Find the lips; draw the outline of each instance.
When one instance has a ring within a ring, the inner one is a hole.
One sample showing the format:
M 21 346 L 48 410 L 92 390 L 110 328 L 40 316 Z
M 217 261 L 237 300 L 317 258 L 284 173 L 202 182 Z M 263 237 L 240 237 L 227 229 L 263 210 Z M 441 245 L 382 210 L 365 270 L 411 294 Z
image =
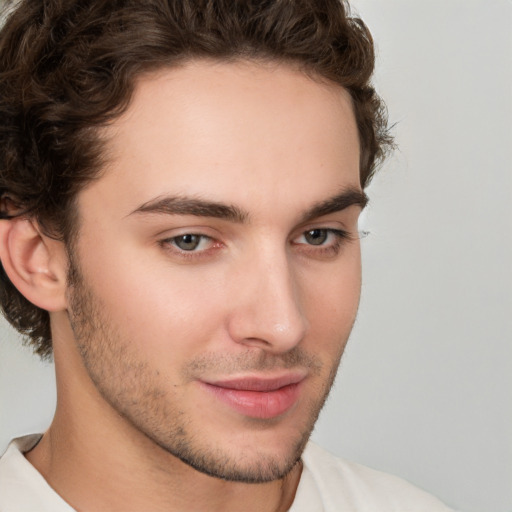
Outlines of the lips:
M 273 418 L 283 414 L 294 406 L 300 395 L 301 384 L 305 378 L 304 374 L 292 373 L 273 378 L 247 377 L 206 382 L 201 382 L 202 387 L 232 409 L 245 416 L 254 418 L 267 419 Z

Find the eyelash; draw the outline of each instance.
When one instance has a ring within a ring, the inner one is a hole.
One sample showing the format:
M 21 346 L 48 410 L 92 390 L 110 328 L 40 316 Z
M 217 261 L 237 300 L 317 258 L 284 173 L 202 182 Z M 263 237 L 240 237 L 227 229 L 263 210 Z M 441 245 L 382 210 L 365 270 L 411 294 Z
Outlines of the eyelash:
M 216 242 L 213 238 L 203 234 L 190 232 L 164 239 L 158 243 L 166 250 L 178 255 L 180 257 L 186 259 L 197 259 L 208 256 L 212 252 L 222 245 L 220 242 Z M 212 246 L 200 251 L 194 250 L 187 251 L 176 246 L 176 240 L 186 236 L 195 236 L 200 238 L 200 243 L 204 241 L 209 240 L 213 242 Z
M 300 237 L 303 237 L 310 233 L 317 231 L 326 232 L 327 236 L 333 235 L 335 239 L 331 244 L 324 245 L 304 244 L 295 243 L 298 246 L 304 246 L 304 251 L 310 254 L 312 250 L 315 256 L 332 257 L 338 255 L 344 243 L 353 239 L 349 232 L 342 230 L 330 228 L 313 228 L 302 233 Z
M 206 258 L 221 247 L 222 243 L 207 235 L 190 232 L 161 240 L 159 244 L 162 248 L 175 254 L 182 258 L 189 260 L 198 260 L 202 258 Z M 313 228 L 300 233 L 302 234 L 294 239 L 304 237 L 315 231 L 325 232 L 327 237 L 331 235 L 336 238 L 331 244 L 325 245 L 323 243 L 318 245 L 305 243 L 294 243 L 295 246 L 304 246 L 300 251 L 320 257 L 333 257 L 339 254 L 340 250 L 345 243 L 354 239 L 353 235 L 346 231 L 332 228 Z M 195 236 L 200 238 L 199 244 L 209 239 L 212 243 L 211 247 L 201 250 L 192 250 L 188 251 L 180 248 L 176 245 L 176 240 L 186 236 Z

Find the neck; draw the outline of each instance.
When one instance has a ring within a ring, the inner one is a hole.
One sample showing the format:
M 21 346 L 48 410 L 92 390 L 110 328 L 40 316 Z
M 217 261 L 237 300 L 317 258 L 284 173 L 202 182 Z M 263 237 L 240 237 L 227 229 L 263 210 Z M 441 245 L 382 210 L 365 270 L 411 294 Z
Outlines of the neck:
M 286 511 L 292 504 L 301 473 L 301 464 L 297 464 L 285 478 L 267 483 L 253 484 L 226 481 L 203 474 L 181 461 L 156 444 L 122 417 L 104 401 L 92 383 L 81 374 L 80 366 L 74 366 L 74 373 L 60 370 L 72 365 L 60 365 L 56 353 L 57 387 L 57 410 L 52 424 L 39 443 L 26 457 L 60 496 L 75 509 L 83 511 L 106 510 L 113 512 L 131 510 L 142 510 L 150 512 L 197 511 Z
M 142 446 L 136 451 L 145 452 L 145 456 L 126 452 L 103 437 L 98 438 L 95 433 L 88 433 L 88 440 L 62 431 L 56 419 L 39 444 L 25 456 L 60 496 L 75 509 L 85 511 L 104 510 L 124 512 L 128 510 L 142 510 L 150 512 L 197 511 L 274 511 L 284 512 L 291 507 L 302 469 L 300 463 L 282 480 L 260 484 L 249 484 L 223 481 L 198 472 L 169 454 L 158 454 L 159 448 L 147 450 Z

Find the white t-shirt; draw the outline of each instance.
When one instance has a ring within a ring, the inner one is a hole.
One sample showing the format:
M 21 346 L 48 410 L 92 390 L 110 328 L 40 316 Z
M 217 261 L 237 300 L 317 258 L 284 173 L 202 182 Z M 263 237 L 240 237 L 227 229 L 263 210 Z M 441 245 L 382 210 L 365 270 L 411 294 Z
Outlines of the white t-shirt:
M 344 461 L 335 457 L 310 441 L 303 455 L 303 471 L 294 502 L 289 512 L 450 512 L 451 510 L 434 497 L 398 478 L 360 465 Z M 34 447 L 42 434 L 34 434 L 13 440 L 0 460 L 0 512 L 76 512 L 48 484 L 37 470 L 28 461 L 22 454 Z

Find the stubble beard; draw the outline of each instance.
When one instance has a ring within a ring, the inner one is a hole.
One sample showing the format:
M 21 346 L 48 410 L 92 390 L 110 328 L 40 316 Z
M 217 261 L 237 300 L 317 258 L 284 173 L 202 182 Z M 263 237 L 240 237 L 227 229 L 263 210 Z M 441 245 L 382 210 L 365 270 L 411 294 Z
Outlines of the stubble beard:
M 222 447 L 199 439 L 185 410 L 181 409 L 171 393 L 158 382 L 150 365 L 135 354 L 130 344 L 105 313 L 106 309 L 88 286 L 75 259 L 70 254 L 68 275 L 69 291 L 69 318 L 79 352 L 88 375 L 103 399 L 129 424 L 165 451 L 200 472 L 213 477 L 234 482 L 261 483 L 282 479 L 299 463 L 303 452 L 334 382 L 345 343 L 340 343 L 340 351 L 314 400 L 310 401 L 304 424 L 291 443 L 285 458 L 280 458 L 262 451 L 252 460 L 245 460 L 243 452 L 232 455 Z M 312 373 L 320 373 L 323 365 L 315 356 L 307 354 L 299 347 L 273 360 L 263 353 L 257 359 L 252 355 L 232 363 L 233 370 L 263 370 L 275 367 L 293 368 L 299 365 L 307 366 Z M 219 361 L 202 358 L 191 362 L 190 368 L 201 366 L 215 368 Z

